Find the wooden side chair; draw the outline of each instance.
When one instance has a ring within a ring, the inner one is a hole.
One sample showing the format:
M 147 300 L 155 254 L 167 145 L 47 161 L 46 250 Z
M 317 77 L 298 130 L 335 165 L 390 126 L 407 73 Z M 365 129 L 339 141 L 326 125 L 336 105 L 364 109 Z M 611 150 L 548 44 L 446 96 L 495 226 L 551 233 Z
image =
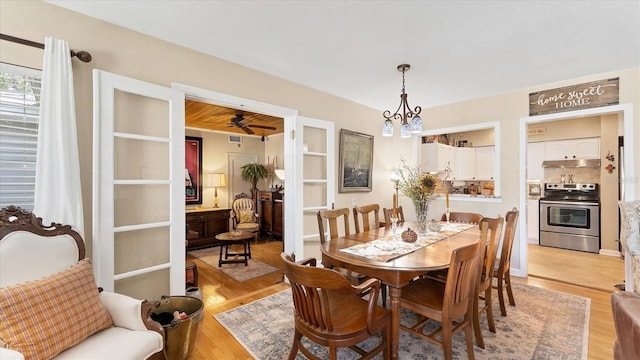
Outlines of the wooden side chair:
M 326 240 L 325 225 L 324 226 L 326 220 L 328 222 L 329 232 L 329 239 L 334 239 L 339 237 L 339 220 L 343 221 L 344 235 L 350 235 L 349 218 L 349 214 L 350 212 L 348 208 L 342 208 L 340 209 L 335 209 L 319 210 L 317 214 L 318 227 L 321 244 L 324 244 Z M 349 280 L 352 284 L 357 285 L 363 282 L 366 278 L 365 276 L 342 268 L 334 268 Z M 387 285 L 382 285 L 382 298 L 383 306 L 386 306 Z
M 466 223 L 477 224 L 479 223 L 483 216 L 477 213 L 459 212 L 450 212 L 450 216 L 449 218 L 450 222 Z M 446 214 L 441 215 L 441 221 L 446 221 Z
M 473 307 L 473 320 L 476 339 L 476 343 L 479 347 L 484 349 L 485 347 L 480 326 L 480 315 L 485 311 L 489 329 L 494 334 L 496 330 L 493 314 L 492 305 L 492 283 L 494 274 L 495 262 L 496 256 L 502 233 L 504 218 L 500 216 L 496 218 L 490 218 L 484 217 L 479 223 L 482 230 L 485 226 L 488 230 L 488 234 L 486 239 L 481 244 L 486 248 L 482 251 L 481 266 Z M 481 298 L 484 299 L 484 305 L 479 304 Z
M 473 312 L 472 307 L 477 282 L 480 257 L 482 248 L 479 242 L 457 249 L 452 252 L 446 283 L 424 277 L 412 282 L 403 288 L 400 301 L 401 306 L 421 316 L 416 324 L 410 327 L 400 324 L 401 328 L 419 337 L 443 347 L 444 359 L 453 360 L 452 339 L 453 335 L 461 330 L 465 331 L 468 358 L 474 360 L 474 354 L 472 322 Z M 429 320 L 439 321 L 442 326 L 431 334 L 423 334 L 424 327 Z
M 299 263 L 294 262 L 290 255 L 282 253 L 283 270 L 291 285 L 294 308 L 295 329 L 293 343 L 287 359 L 294 360 L 299 350 L 309 359 L 320 360 L 305 347 L 302 341 L 303 336 L 316 343 L 329 348 L 329 358 L 333 360 L 337 359 L 337 348 L 348 347 L 361 355 L 361 359 L 369 359 L 382 352 L 384 359 L 391 359 L 390 337 L 390 312 L 383 307 L 377 305 L 381 282 L 377 279 L 370 279 L 357 286 L 352 285 L 347 279 L 335 270 L 316 267 L 316 259 L 310 257 Z M 377 334 L 382 333 L 382 342 L 368 353 L 355 345 Z M 370 294 L 368 300 L 359 297 L 366 292 Z
M 390 220 L 393 214 L 393 208 L 387 209 L 388 208 L 383 208 L 383 213 L 385 221 L 385 225 L 388 226 L 392 223 Z M 403 212 L 402 206 L 398 206 L 396 209 L 396 214 L 398 219 L 398 223 L 403 223 L 405 220 Z
M 518 209 L 514 207 L 512 210 L 507 212 L 505 217 L 506 223 L 502 244 L 502 248 L 498 265 L 494 272 L 494 276 L 497 277 L 497 285 L 495 288 L 497 289 L 501 312 L 502 317 L 507 315 L 504 297 L 504 292 L 506 289 L 510 305 L 515 306 L 515 301 L 511 286 L 510 269 L 511 254 L 516 231 L 519 214 Z
M 380 221 L 379 212 L 380 208 L 378 204 L 368 204 L 370 205 L 356 206 L 353 209 L 355 228 L 355 232 L 358 233 L 371 230 L 376 229 L 380 227 Z M 359 218 L 363 219 L 362 220 L 362 226 L 360 225 Z M 371 221 L 371 215 L 373 215 L 373 221 Z

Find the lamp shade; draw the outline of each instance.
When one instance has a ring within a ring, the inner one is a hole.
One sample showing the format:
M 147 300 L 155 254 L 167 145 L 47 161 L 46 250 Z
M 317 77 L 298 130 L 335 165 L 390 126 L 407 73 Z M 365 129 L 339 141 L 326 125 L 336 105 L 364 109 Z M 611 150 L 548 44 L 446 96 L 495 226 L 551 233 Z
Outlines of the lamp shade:
M 225 174 L 221 173 L 209 173 L 211 174 L 207 174 L 207 176 L 205 184 L 206 187 L 222 187 L 226 186 L 226 179 Z

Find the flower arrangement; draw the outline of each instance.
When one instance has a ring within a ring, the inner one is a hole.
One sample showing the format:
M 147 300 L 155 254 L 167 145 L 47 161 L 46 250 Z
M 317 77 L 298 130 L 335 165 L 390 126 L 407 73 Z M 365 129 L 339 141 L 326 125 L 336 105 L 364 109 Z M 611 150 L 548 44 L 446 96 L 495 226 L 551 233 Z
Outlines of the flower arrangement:
M 422 172 L 421 170 L 421 166 L 411 167 L 406 164 L 406 160 L 402 158 L 402 167 L 400 170 L 400 179 L 398 182 L 398 186 L 405 195 L 413 201 L 430 201 L 436 197 L 436 194 L 442 190 L 442 182 L 436 175 Z

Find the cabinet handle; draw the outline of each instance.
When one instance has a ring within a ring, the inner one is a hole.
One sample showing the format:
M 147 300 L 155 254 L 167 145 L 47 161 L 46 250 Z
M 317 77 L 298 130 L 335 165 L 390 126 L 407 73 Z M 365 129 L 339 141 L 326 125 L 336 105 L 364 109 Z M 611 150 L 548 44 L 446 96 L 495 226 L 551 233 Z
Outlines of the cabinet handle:
M 573 156 L 574 160 L 576 157 L 574 154 Z
M 567 159 L 568 157 L 569 156 L 564 156 L 564 159 Z

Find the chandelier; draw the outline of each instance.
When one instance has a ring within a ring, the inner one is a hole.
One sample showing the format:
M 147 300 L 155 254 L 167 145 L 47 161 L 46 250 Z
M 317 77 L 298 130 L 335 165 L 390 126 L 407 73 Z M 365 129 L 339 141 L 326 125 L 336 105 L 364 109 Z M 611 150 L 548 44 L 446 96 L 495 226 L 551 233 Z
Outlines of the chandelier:
M 412 110 L 407 101 L 407 95 L 405 91 L 405 72 L 410 69 L 410 64 L 402 64 L 397 66 L 397 70 L 402 72 L 402 86 L 401 101 L 399 107 L 393 115 L 389 110 L 384 111 L 383 115 L 385 119 L 382 130 L 382 136 L 393 136 L 393 119 L 400 120 L 401 122 L 401 138 L 410 138 L 412 133 L 422 133 L 422 120 L 419 116 L 422 107 L 417 106 Z M 402 108 L 402 113 L 399 112 Z

